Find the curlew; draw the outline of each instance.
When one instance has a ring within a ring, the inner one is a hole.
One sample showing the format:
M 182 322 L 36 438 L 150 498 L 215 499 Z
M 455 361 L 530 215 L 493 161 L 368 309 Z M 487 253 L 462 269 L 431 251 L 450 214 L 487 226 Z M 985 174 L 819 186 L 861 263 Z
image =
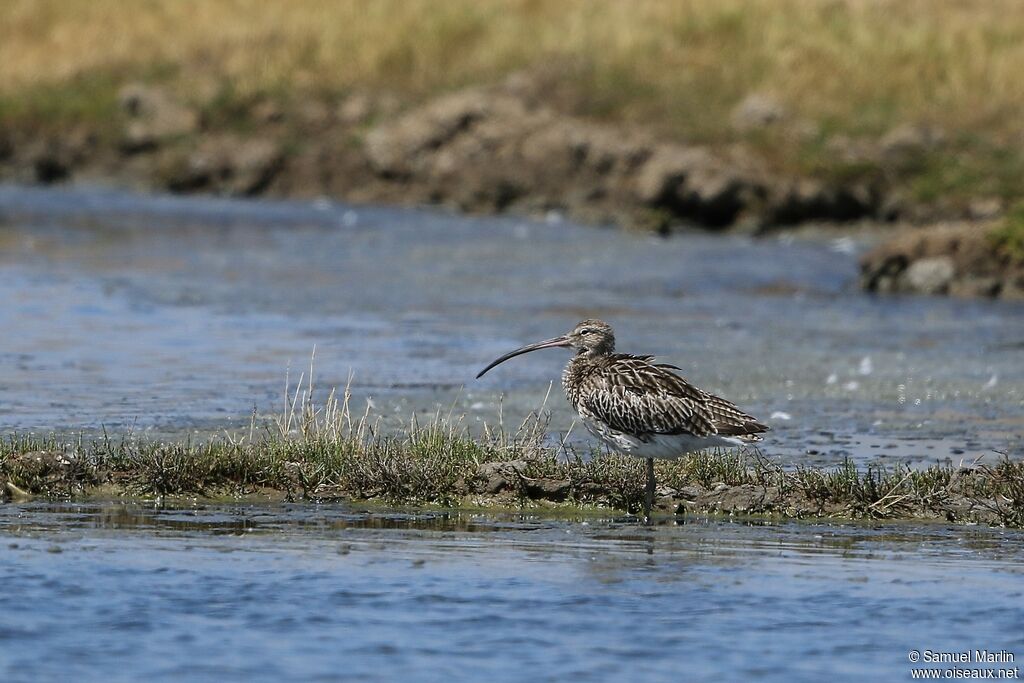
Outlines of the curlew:
M 742 411 L 729 401 L 697 388 L 675 372 L 679 367 L 654 362 L 653 356 L 616 353 L 614 333 L 610 325 L 600 320 L 590 319 L 579 322 L 570 333 L 516 349 L 494 360 L 477 375 L 478 379 L 495 366 L 518 355 L 546 348 L 570 348 L 576 351 L 563 372 L 562 383 L 566 397 L 590 432 L 616 452 L 646 459 L 645 520 L 649 522 L 655 489 L 654 459 L 676 459 L 686 454 L 716 447 L 735 447 L 759 440 L 768 427 Z

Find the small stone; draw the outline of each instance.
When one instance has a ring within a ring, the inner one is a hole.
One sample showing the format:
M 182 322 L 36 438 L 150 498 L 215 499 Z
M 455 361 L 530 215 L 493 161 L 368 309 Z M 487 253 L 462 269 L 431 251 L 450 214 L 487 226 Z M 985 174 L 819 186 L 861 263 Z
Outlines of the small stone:
M 880 141 L 880 149 L 885 156 L 890 158 L 908 156 L 929 151 L 940 145 L 945 139 L 945 134 L 940 128 L 932 126 L 907 124 L 896 127 L 886 134 Z
M 207 138 L 186 159 L 175 159 L 165 173 L 165 184 L 173 191 L 211 190 L 235 196 L 247 196 L 260 193 L 273 179 L 283 164 L 283 155 L 279 144 L 274 140 L 258 138 L 240 138 L 230 135 Z
M 825 148 L 828 154 L 838 160 L 846 163 L 855 164 L 865 163 L 869 164 L 877 162 L 880 152 L 875 141 L 860 137 L 852 137 L 841 134 L 836 134 L 828 138 L 825 143 Z
M 767 95 L 755 93 L 744 98 L 732 111 L 731 120 L 733 127 L 738 130 L 745 131 L 768 127 L 784 120 L 787 115 L 786 110 L 779 101 Z
M 996 218 L 1003 213 L 1004 207 L 1002 200 L 995 197 L 984 197 L 971 200 L 968 206 L 968 214 L 969 218 L 977 220 L 987 220 Z
M 710 167 L 719 168 L 709 151 L 702 148 L 688 148 L 676 146 L 666 146 L 658 149 L 647 161 L 638 174 L 635 183 L 635 191 L 638 199 L 645 204 L 655 206 L 666 203 L 691 174 L 700 169 L 706 169 Z
M 947 292 L 955 274 L 955 267 L 952 258 L 945 256 L 918 259 L 911 263 L 904 276 L 904 280 L 908 288 L 912 291 L 927 294 L 942 294 Z
M 121 109 L 129 119 L 122 144 L 126 151 L 142 151 L 156 146 L 165 140 L 194 132 L 198 129 L 199 119 L 195 111 L 172 98 L 165 90 L 143 84 L 134 83 L 124 86 L 117 95 Z
M 998 296 L 1002 287 L 1002 281 L 996 276 L 983 276 L 967 275 L 953 281 L 950 286 L 949 293 L 954 296 L 961 297 L 979 297 L 992 298 Z
M 478 468 L 474 478 L 473 490 L 480 493 L 495 494 L 511 489 L 517 489 L 521 476 L 526 470 L 528 463 L 522 460 L 503 462 L 489 462 L 481 464 Z
M 443 97 L 418 110 L 410 112 L 398 120 L 375 128 L 368 133 L 365 139 L 365 151 L 372 168 L 378 173 L 388 178 L 409 175 L 418 165 L 419 157 L 439 149 L 460 134 L 490 115 L 495 105 L 495 101 L 476 92 L 462 92 Z
M 546 478 L 539 478 L 532 480 L 527 480 L 526 485 L 526 492 L 529 497 L 535 499 L 543 499 L 557 501 L 565 500 L 571 488 L 570 482 L 566 480 L 562 480 Z
M 304 126 L 312 128 L 322 128 L 330 124 L 332 113 L 324 103 L 318 100 L 309 100 L 300 104 L 297 110 L 298 118 Z
M 696 500 L 706 492 L 702 487 L 694 485 L 688 485 L 682 487 L 678 492 L 679 497 L 685 500 L 692 501 Z
M 263 123 L 280 123 L 284 118 L 284 112 L 278 103 L 270 100 L 262 100 L 253 106 L 250 112 L 250 116 L 256 121 Z
M 345 125 L 355 125 L 363 123 L 369 119 L 373 112 L 373 107 L 370 98 L 365 94 L 360 93 L 349 96 L 342 102 L 338 108 L 337 115 L 338 119 Z

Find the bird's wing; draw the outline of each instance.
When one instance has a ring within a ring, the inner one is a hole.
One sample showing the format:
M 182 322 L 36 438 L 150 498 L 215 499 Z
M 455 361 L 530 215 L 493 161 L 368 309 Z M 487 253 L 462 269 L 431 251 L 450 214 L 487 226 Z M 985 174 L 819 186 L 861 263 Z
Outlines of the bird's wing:
M 697 436 L 723 435 L 751 437 L 768 429 L 727 400 L 706 393 L 671 371 L 675 366 L 651 363 L 651 357 L 620 354 L 614 357 L 609 364 L 586 378 L 589 386 L 581 392 L 583 407 L 596 418 L 616 430 L 633 434 L 690 434 Z
M 729 401 L 705 392 L 706 404 L 718 433 L 724 436 L 731 436 L 744 437 L 750 440 L 760 440 L 759 434 L 770 430 L 770 428 L 739 409 Z
M 696 436 L 714 435 L 717 431 L 707 404 L 704 393 L 667 369 L 655 365 L 646 357 L 618 355 L 610 363 L 587 377 L 587 386 L 581 391 L 583 407 L 596 418 L 615 430 L 632 434 L 692 434 Z

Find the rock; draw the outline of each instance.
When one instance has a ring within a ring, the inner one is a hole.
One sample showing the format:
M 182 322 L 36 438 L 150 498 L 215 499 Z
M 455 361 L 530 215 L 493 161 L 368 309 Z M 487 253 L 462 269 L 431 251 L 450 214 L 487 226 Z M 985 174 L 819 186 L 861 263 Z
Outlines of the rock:
M 676 212 L 683 217 L 690 218 L 701 224 L 712 227 L 724 227 L 734 222 L 747 205 L 747 191 L 749 187 L 743 177 L 730 172 L 707 171 L 693 174 L 679 193 L 680 202 L 676 207 Z
M 332 121 L 333 113 L 322 101 L 315 99 L 310 99 L 301 103 L 297 108 L 296 113 L 298 120 L 306 130 L 320 130 L 329 126 Z
M 873 140 L 865 138 L 855 138 L 841 134 L 837 134 L 830 137 L 825 143 L 825 148 L 829 155 L 837 160 L 850 165 L 864 165 L 877 164 L 881 158 L 881 154 L 878 144 Z
M 688 485 L 682 487 L 678 492 L 679 497 L 687 501 L 695 501 L 705 494 L 706 491 L 703 487 L 695 485 Z
M 999 290 L 1000 297 L 1006 300 L 1015 301 L 1020 301 L 1024 300 L 1024 268 L 1019 268 L 1017 272 L 1008 274 L 1004 277 Z
M 1017 290 L 1017 282 L 1024 286 L 1024 263 L 1012 260 L 999 252 L 990 235 L 995 224 L 990 222 L 961 222 L 938 224 L 921 229 L 903 231 L 865 254 L 861 260 L 861 286 L 868 291 L 883 293 L 900 292 L 1012 298 Z
M 716 509 L 723 512 L 761 512 L 768 491 L 761 485 L 745 484 L 736 486 L 726 486 L 722 488 L 716 488 L 702 498 L 700 502 L 704 506 Z
M 1002 281 L 996 276 L 977 276 L 968 274 L 953 280 L 948 289 L 948 293 L 953 296 L 968 298 L 978 297 L 983 298 L 992 298 L 998 296 L 1002 287 Z
M 832 184 L 809 179 L 779 180 L 761 159 L 742 146 L 718 150 L 661 141 L 627 129 L 604 126 L 558 114 L 528 94 L 536 91 L 536 78 L 520 75 L 511 77 L 497 89 L 475 89 L 446 96 L 371 128 L 364 141 L 363 151 L 378 182 L 396 187 L 396 196 L 407 202 L 445 202 L 468 211 L 500 211 L 516 208 L 542 214 L 555 209 L 588 220 L 619 220 L 664 232 L 682 221 L 713 228 L 737 225 L 754 229 L 811 220 L 843 221 L 883 215 L 893 219 L 900 209 L 888 201 L 881 170 L 863 180 Z M 836 156 L 848 163 L 878 165 L 880 157 L 878 142 L 835 136 L 827 143 Z M 762 113 L 762 120 L 773 120 L 784 115 L 763 97 L 755 97 L 740 109 L 747 114 Z M 352 95 L 352 111 L 340 118 L 355 121 L 366 115 L 366 100 Z
M 813 121 L 800 119 L 789 123 L 786 128 L 785 132 L 787 139 L 793 143 L 800 144 L 805 144 L 812 143 L 820 139 L 822 132 L 821 125 Z
M 768 95 L 755 93 L 747 96 L 733 109 L 731 116 L 732 127 L 740 131 L 747 131 L 767 127 L 782 122 L 787 116 L 786 110 L 780 102 Z
M 249 115 L 251 119 L 257 122 L 265 124 L 273 124 L 282 122 L 285 117 L 285 112 L 277 102 L 270 100 L 261 100 L 253 105 L 250 110 Z
M 537 212 L 568 209 L 576 216 L 599 216 L 635 202 L 623 189 L 629 186 L 632 175 L 649 153 L 648 142 L 639 137 L 555 114 L 542 106 L 532 107 L 506 93 L 477 90 L 454 94 L 374 128 L 366 137 L 365 152 L 379 178 L 401 184 L 408 189 L 407 198 L 453 204 L 467 211 L 502 211 L 515 204 Z
M 945 141 L 945 133 L 939 128 L 934 126 L 906 124 L 894 128 L 881 138 L 879 145 L 882 155 L 891 160 L 895 160 L 928 152 L 940 146 Z
M 356 93 L 345 98 L 339 106 L 336 115 L 340 122 L 346 125 L 356 125 L 364 123 L 372 116 L 374 109 L 372 101 L 368 95 L 361 93 Z
M 402 101 L 400 97 L 393 93 L 384 92 L 375 94 L 372 100 L 372 115 L 384 118 L 394 117 L 402 108 Z
M 270 181 L 280 168 L 283 157 L 279 145 L 273 140 L 247 138 L 240 144 L 234 145 L 228 156 L 231 172 L 227 185 L 229 193 L 237 195 L 253 195 L 261 191 Z
M 561 501 L 567 497 L 571 489 L 570 481 L 550 478 L 530 478 L 525 475 L 529 465 L 525 460 L 502 462 L 488 462 L 480 465 L 469 485 L 470 491 L 492 495 L 504 492 L 517 492 L 522 491 L 531 499 Z
M 698 147 L 685 147 L 674 145 L 664 145 L 658 147 L 638 172 L 635 182 L 635 191 L 638 198 L 642 203 L 652 206 L 661 206 L 671 201 L 677 194 L 679 189 L 691 175 L 701 170 L 705 171 L 717 165 L 712 155 L 706 149 Z
M 119 104 L 128 121 L 121 144 L 126 151 L 133 152 L 151 149 L 170 139 L 187 135 L 196 131 L 199 124 L 199 118 L 196 112 L 172 98 L 170 94 L 161 88 L 137 83 L 124 86 L 118 93 Z
M 33 155 L 32 164 L 35 181 L 44 184 L 49 184 L 59 182 L 70 176 L 72 163 L 66 149 L 58 143 L 50 142 L 39 147 Z
M 882 201 L 868 185 L 854 183 L 838 186 L 828 185 L 817 180 L 801 179 L 778 185 L 774 189 L 765 209 L 767 225 L 790 225 L 808 221 L 848 221 L 877 215 L 881 210 Z
M 539 478 L 525 481 L 526 494 L 532 499 L 541 499 L 555 501 L 562 501 L 567 497 L 571 489 L 570 481 L 546 478 Z
M 4 129 L 0 129 L 0 162 L 4 162 L 14 156 L 14 144 L 11 135 Z
M 974 199 L 970 201 L 967 212 L 968 218 L 975 220 L 990 220 L 998 217 L 1004 212 L 1004 205 L 1002 200 L 996 197 L 984 197 Z
M 889 190 L 891 191 L 880 193 L 877 199 L 877 204 L 874 209 L 875 217 L 879 220 L 889 222 L 894 222 L 900 220 L 906 220 L 914 205 L 902 192 Z
M 529 464 L 524 460 L 502 462 L 489 462 L 479 465 L 471 486 L 472 490 L 479 493 L 495 494 L 508 490 L 517 491 Z
M 674 145 L 659 146 L 637 173 L 634 189 L 637 198 L 649 207 L 665 209 L 679 217 L 711 227 L 721 227 L 734 222 L 740 214 L 758 201 L 766 190 L 757 173 L 745 168 L 744 162 L 728 162 L 703 148 L 687 148 Z
M 204 139 L 197 149 L 183 159 L 172 159 L 164 170 L 164 181 L 168 188 L 180 192 L 203 190 L 210 190 L 234 196 L 246 196 L 257 194 L 267 186 L 281 168 L 283 156 L 278 144 L 274 140 L 255 138 L 242 138 L 232 135 Z
M 32 141 L 22 153 L 32 174 L 27 180 L 44 184 L 60 182 L 70 177 L 75 167 L 81 165 L 84 160 L 88 158 L 96 143 L 96 137 L 84 129 L 74 129 L 61 136 Z
M 372 167 L 380 174 L 389 177 L 402 177 L 410 175 L 416 168 L 423 154 L 438 149 L 461 133 L 466 131 L 490 113 L 495 103 L 491 99 L 476 91 L 469 91 L 448 96 L 430 103 L 427 107 L 410 112 L 396 121 L 378 127 L 368 132 L 365 143 L 365 150 Z M 510 106 L 510 102 L 504 100 L 500 106 Z
M 911 263 L 906 272 L 904 280 L 907 288 L 912 292 L 935 295 L 947 293 L 955 273 L 955 266 L 952 258 L 948 256 L 939 256 L 916 260 Z

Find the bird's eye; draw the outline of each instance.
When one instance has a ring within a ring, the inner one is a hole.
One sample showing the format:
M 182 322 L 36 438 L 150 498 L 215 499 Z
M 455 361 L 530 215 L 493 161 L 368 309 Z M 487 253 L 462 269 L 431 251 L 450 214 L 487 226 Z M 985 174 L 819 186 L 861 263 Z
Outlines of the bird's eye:
M 579 334 L 584 335 L 590 334 L 594 332 L 595 331 L 591 328 L 584 328 L 580 330 L 579 329 Z

